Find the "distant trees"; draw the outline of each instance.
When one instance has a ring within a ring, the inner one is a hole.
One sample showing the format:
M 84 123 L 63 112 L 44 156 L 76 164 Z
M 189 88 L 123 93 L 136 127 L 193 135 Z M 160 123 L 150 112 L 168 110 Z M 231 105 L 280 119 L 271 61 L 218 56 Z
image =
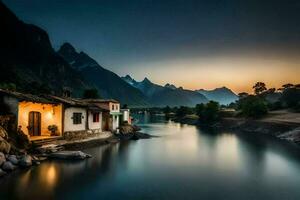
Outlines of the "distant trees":
M 167 106 L 163 108 L 163 112 L 166 116 L 170 114 L 172 111 L 172 109 L 168 106 Z
M 258 118 L 263 116 L 268 113 L 268 109 L 266 101 L 261 97 L 253 95 L 249 95 L 248 97 L 241 99 L 238 101 L 237 106 L 238 110 L 240 110 L 242 115 L 249 117 Z
M 285 84 L 287 85 L 283 85 L 283 89 L 282 93 L 281 100 L 287 107 L 292 108 L 296 108 L 294 109 L 299 110 L 300 106 L 300 90 L 299 85 Z
M 97 89 L 87 89 L 85 90 L 84 90 L 83 94 L 83 98 L 86 99 L 95 99 L 100 98 L 100 94 L 99 96 L 98 91 Z
M 270 93 L 271 94 L 275 92 L 276 91 L 275 87 L 268 90 L 265 83 L 261 82 L 257 82 L 252 88 L 254 89 L 254 94 L 256 95 L 251 95 L 245 92 L 239 93 L 239 99 L 236 104 L 236 109 L 239 110 L 242 115 L 248 117 L 256 118 L 261 117 L 268 113 L 268 108 L 267 103 L 265 99 L 265 95 Z
M 218 102 L 211 101 L 206 104 L 200 103 L 202 104 L 197 104 L 195 108 L 196 113 L 199 117 L 199 120 L 208 123 L 217 121 L 220 117 L 220 106 Z
M 258 82 L 253 86 L 254 92 L 256 95 L 260 95 L 261 94 L 267 90 L 266 85 L 266 84 L 262 82 Z
M 175 115 L 177 115 L 175 116 L 181 118 L 189 114 L 192 114 L 193 113 L 192 109 L 186 106 L 180 106 L 176 111 Z

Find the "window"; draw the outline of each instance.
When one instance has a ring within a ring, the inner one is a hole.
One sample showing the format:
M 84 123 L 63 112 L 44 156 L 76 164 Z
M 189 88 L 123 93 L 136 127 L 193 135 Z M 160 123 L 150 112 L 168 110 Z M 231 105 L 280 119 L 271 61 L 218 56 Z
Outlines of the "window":
M 114 104 L 112 104 L 112 110 L 114 110 Z
M 118 110 L 118 105 L 116 105 L 116 110 Z
M 81 124 L 82 122 L 82 113 L 73 113 L 73 124 Z
M 93 113 L 93 122 L 99 122 L 99 113 Z

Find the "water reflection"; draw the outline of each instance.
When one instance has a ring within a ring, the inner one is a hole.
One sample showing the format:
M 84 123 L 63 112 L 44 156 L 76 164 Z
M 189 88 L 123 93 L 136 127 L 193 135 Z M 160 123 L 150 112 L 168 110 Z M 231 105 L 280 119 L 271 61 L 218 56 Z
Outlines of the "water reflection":
M 300 151 L 298 147 L 275 139 L 259 135 L 237 134 L 218 132 L 211 130 L 202 130 L 194 126 L 183 125 L 165 120 L 161 117 L 146 116 L 141 116 L 139 122 L 144 132 L 162 137 L 147 140 L 125 141 L 118 144 L 102 146 L 84 150 L 88 153 L 92 154 L 93 158 L 83 161 L 76 162 L 54 161 L 48 161 L 28 170 L 17 172 L 0 180 L 0 199 L 122 199 L 225 199 L 299 199 L 300 193 L 298 186 L 300 182 Z

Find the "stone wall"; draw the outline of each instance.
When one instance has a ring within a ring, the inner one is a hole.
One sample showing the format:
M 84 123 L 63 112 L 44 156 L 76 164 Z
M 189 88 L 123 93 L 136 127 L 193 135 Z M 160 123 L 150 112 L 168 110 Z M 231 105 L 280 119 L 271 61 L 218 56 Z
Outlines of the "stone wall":
M 87 138 L 99 136 L 102 132 L 101 129 L 96 129 L 94 130 L 75 131 L 70 131 L 66 132 L 63 134 L 63 138 L 66 140 L 76 140 L 87 139 Z

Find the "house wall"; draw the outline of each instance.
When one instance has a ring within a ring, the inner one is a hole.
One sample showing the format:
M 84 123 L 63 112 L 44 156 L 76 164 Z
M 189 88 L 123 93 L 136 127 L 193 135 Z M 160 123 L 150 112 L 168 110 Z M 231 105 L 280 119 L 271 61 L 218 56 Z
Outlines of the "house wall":
M 129 109 L 122 109 L 121 111 L 123 115 L 122 118 L 122 122 L 126 121 L 130 124 L 131 124 L 130 111 Z
M 120 104 L 118 103 L 109 102 L 109 108 L 110 112 L 120 112 Z
M 59 105 L 45 104 L 29 102 L 20 102 L 18 106 L 18 126 L 21 126 L 22 131 L 26 134 L 29 135 L 28 127 L 29 119 L 29 114 L 31 111 L 40 112 L 41 114 L 41 135 L 44 136 L 50 136 L 51 134 L 52 133 L 48 130 L 48 126 L 51 125 L 55 125 L 58 127 L 58 131 L 61 136 L 62 130 L 62 106 L 60 103 Z
M 93 112 L 89 111 L 88 113 L 89 113 L 88 119 L 89 123 L 89 129 L 93 130 L 100 129 L 101 132 L 102 128 L 102 112 L 99 112 L 99 122 L 93 122 Z
M 73 107 L 69 107 L 65 109 L 64 118 L 64 132 L 73 131 L 79 131 L 86 130 L 86 124 L 87 116 L 86 109 L 84 108 Z M 73 113 L 82 113 L 82 123 L 80 124 L 73 124 Z
M 112 127 L 113 131 L 117 129 L 119 126 L 119 116 L 117 115 L 113 116 L 112 115 L 112 120 L 113 118 L 112 123 Z

